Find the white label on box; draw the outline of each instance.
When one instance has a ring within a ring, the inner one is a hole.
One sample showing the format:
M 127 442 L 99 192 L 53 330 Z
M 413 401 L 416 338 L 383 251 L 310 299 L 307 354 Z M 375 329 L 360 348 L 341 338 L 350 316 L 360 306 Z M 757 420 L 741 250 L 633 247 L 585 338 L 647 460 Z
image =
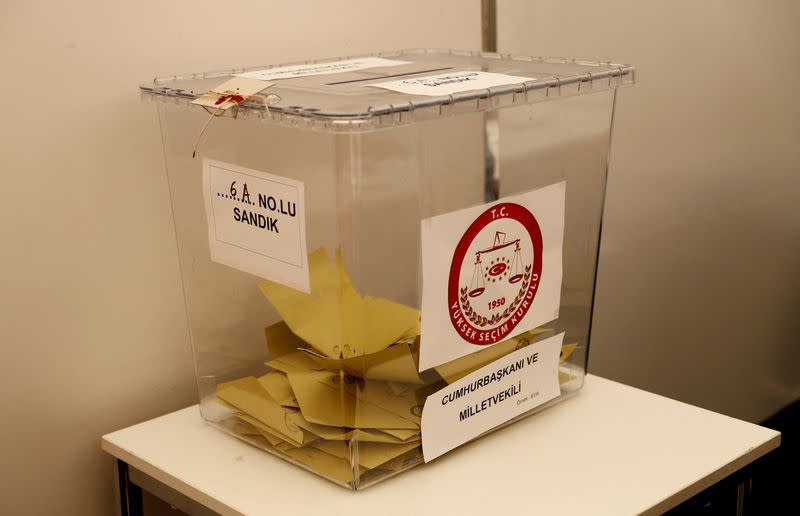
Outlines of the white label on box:
M 559 311 L 562 279 L 562 254 L 564 227 L 566 182 L 561 182 L 491 203 L 425 219 L 421 222 L 423 284 L 419 371 L 425 370 L 475 352 L 556 319 Z
M 561 333 L 513 352 L 487 365 L 428 397 L 423 408 L 421 424 L 423 454 L 425 462 L 432 460 L 491 429 L 560 395 L 558 372 L 559 356 L 565 333 Z
M 391 60 L 378 57 L 365 57 L 336 61 L 275 67 L 263 70 L 244 72 L 236 76 L 269 81 L 299 77 L 340 73 L 356 71 L 370 68 L 394 66 L 408 64 L 408 61 Z
M 208 232 L 211 260 L 308 293 L 310 289 L 307 259 L 304 197 L 304 186 L 302 182 L 247 168 L 208 159 L 203 160 L 203 189 L 208 226 Z
M 453 94 L 458 92 L 490 88 L 504 85 L 524 83 L 536 79 L 528 77 L 523 77 L 480 71 L 454 71 L 454 72 L 424 77 L 419 77 L 372 84 L 367 86 L 383 88 L 402 93 L 414 95 L 440 96 Z

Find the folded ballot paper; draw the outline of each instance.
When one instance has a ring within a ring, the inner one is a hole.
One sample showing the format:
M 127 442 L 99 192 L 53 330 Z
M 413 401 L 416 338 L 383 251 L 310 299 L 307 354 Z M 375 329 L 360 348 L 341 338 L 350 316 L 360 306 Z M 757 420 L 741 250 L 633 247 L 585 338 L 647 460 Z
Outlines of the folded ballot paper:
M 227 426 L 243 439 L 288 457 L 297 463 L 338 482 L 346 484 L 373 471 L 384 475 L 422 461 L 421 444 L 421 417 L 426 398 L 433 393 L 508 354 L 552 334 L 552 330 L 538 328 L 420 374 L 419 370 L 420 310 L 388 300 L 362 295 L 351 284 L 339 253 L 331 260 L 322 248 L 309 256 L 310 294 L 267 281 L 259 283 L 260 290 L 283 320 L 264 328 L 269 357 L 261 376 L 247 376 L 216 385 L 217 400 L 230 409 L 231 424 Z M 576 347 L 563 345 L 560 359 L 564 360 Z M 561 372 L 560 383 L 570 379 Z

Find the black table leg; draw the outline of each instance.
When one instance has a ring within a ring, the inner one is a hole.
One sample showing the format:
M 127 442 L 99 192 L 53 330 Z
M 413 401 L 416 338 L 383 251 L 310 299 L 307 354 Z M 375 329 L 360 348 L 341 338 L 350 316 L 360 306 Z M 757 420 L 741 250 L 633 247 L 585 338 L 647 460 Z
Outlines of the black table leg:
M 140 487 L 130 482 L 128 468 L 128 463 L 118 459 L 117 461 L 119 485 L 120 503 L 120 512 L 121 516 L 143 516 L 142 492 Z

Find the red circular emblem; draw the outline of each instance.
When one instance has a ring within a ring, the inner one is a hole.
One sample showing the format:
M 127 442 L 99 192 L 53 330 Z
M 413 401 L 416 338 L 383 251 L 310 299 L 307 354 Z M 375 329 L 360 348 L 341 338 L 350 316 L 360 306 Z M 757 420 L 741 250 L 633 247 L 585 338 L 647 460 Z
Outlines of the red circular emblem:
M 487 209 L 469 226 L 456 247 L 451 265 L 448 286 L 448 308 L 452 324 L 461 337 L 472 344 L 481 345 L 493 344 L 507 338 L 526 315 L 533 303 L 541 277 L 542 267 L 542 237 L 539 225 L 532 213 L 523 206 L 513 203 L 500 203 Z

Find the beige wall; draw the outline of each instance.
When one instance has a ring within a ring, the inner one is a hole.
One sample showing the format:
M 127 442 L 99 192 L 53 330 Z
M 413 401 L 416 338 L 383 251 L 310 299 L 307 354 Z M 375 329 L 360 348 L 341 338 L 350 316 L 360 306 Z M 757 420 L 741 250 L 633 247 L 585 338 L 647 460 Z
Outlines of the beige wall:
M 0 139 L 4 185 L 0 192 L 0 340 L 3 344 L 0 447 L 0 514 L 106 515 L 112 508 L 111 462 L 99 449 L 99 435 L 193 402 L 195 395 L 157 120 L 152 106 L 139 104 L 136 83 L 156 75 L 413 46 L 476 48 L 480 41 L 478 3 L 412 0 L 400 4 L 367 1 L 237 2 L 236 13 L 219 18 L 220 2 L 4 2 L 0 8 L 0 54 L 4 66 Z M 640 65 L 639 85 L 620 92 L 590 368 L 595 372 L 737 416 L 758 420 L 799 395 L 796 303 L 800 300 L 800 219 L 797 215 L 800 113 L 793 91 L 799 79 L 798 3 L 788 0 L 725 2 L 547 1 L 500 1 L 500 50 L 516 53 L 610 57 Z
M 644 2 L 633 0 L 501 0 L 499 8 L 499 50 L 503 52 L 557 56 L 601 57 L 638 65 L 638 85 L 619 91 L 604 226 L 589 371 L 740 418 L 759 421 L 800 396 L 800 361 L 798 304 L 800 300 L 800 104 L 796 92 L 800 77 L 800 3 L 790 0 Z
M 413 0 L 399 4 L 368 1 L 326 2 L 236 2 L 225 10 L 225 2 L 149 1 L 135 2 L 3 2 L 0 11 L 0 51 L 3 67 L 0 143 L 4 183 L 0 193 L 0 289 L 0 338 L 3 344 L 0 447 L 0 514 L 107 515 L 112 509 L 111 460 L 99 450 L 99 435 L 195 402 L 195 390 L 155 106 L 139 103 L 136 84 L 156 75 L 420 46 L 474 48 L 480 44 L 479 7 L 453 0 L 436 2 Z

